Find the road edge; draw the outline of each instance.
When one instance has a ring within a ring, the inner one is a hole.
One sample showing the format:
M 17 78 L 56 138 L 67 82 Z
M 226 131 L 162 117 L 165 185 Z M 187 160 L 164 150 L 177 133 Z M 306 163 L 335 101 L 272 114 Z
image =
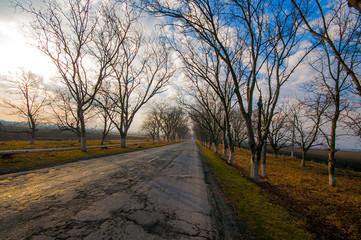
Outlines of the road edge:
M 201 151 L 200 147 L 197 144 L 197 150 L 201 160 L 204 179 L 207 185 L 208 200 L 213 209 L 211 213 L 213 222 L 213 226 L 216 230 L 215 229 L 216 236 L 211 236 L 215 239 L 233 240 L 234 239 L 254 239 L 250 231 L 250 227 L 248 223 L 238 215 L 235 209 L 227 198 L 215 176 Z

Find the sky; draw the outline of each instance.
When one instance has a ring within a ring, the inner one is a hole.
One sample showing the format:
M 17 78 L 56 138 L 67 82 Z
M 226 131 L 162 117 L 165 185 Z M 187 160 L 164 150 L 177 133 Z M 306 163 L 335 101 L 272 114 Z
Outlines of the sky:
M 25 24 L 29 23 L 29 18 L 24 14 L 11 8 L 8 0 L 0 0 L 0 75 L 8 75 L 21 69 L 28 70 L 43 76 L 46 83 L 52 84 L 53 78 L 57 73 L 55 68 L 48 58 L 35 47 L 33 46 L 30 38 L 26 38 Z M 293 80 L 288 83 L 282 91 L 283 96 L 290 97 L 294 97 L 296 92 L 299 91 L 299 84 L 307 80 L 307 75 L 304 65 L 296 70 Z M 184 84 L 184 75 L 178 74 L 173 81 L 173 85 L 168 87 L 167 91 L 160 97 L 173 100 L 177 98 L 177 88 Z M 347 136 L 339 140 L 340 148 L 361 149 L 361 146 L 355 138 Z M 137 115 L 134 122 L 129 132 L 138 132 L 145 113 L 149 109 L 146 105 Z M 13 116 L 9 116 L 6 109 L 0 108 L 0 120 L 14 121 L 18 120 Z M 145 20 L 145 29 L 151 29 L 158 20 L 147 17 Z M 0 81 L 0 94 L 3 94 Z

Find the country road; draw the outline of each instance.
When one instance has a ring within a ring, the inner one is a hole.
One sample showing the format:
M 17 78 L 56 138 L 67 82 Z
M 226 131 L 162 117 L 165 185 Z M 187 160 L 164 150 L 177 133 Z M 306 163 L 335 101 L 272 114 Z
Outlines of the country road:
M 11 174 L 0 176 L 0 239 L 115 239 L 228 239 L 229 233 L 224 233 L 223 226 L 228 224 L 219 222 L 223 219 L 219 215 L 210 186 L 205 180 L 203 165 L 194 141 L 190 141 L 173 145 L 72 163 L 60 166 L 23 173 Z M 237 233 L 231 233 L 232 239 Z

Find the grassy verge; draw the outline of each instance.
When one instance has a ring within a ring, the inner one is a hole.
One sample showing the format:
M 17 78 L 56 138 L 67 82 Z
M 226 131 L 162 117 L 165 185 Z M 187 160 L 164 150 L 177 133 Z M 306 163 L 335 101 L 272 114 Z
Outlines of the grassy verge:
M 309 231 L 311 231 L 315 234 L 317 239 L 360 239 L 361 233 L 361 173 L 355 171 L 344 169 L 336 169 L 336 187 L 328 187 L 328 174 L 327 165 L 314 162 L 307 162 L 305 167 L 300 167 L 300 159 L 284 156 L 280 156 L 277 158 L 267 154 L 267 178 L 262 179 L 261 187 L 271 195 L 276 198 L 278 202 L 292 211 L 297 212 L 307 223 Z M 245 176 L 249 176 L 250 166 L 250 152 L 244 149 L 240 151 L 237 149 L 234 162 L 236 166 Z
M 4 174 L 23 171 L 36 169 L 45 167 L 49 167 L 66 163 L 103 156 L 113 155 L 125 152 L 128 152 L 146 148 L 150 148 L 154 147 L 163 146 L 172 143 L 162 143 L 158 144 L 150 142 L 146 142 L 143 140 L 137 140 L 143 143 L 129 145 L 125 148 L 116 147 L 88 149 L 87 152 L 82 152 L 79 150 L 59 151 L 49 152 L 25 153 L 19 154 L 14 154 L 8 157 L 0 158 L 0 174 Z M 39 141 L 38 148 L 40 148 L 45 145 L 49 147 L 50 144 L 46 144 L 46 141 L 42 142 Z M 58 143 L 57 147 L 66 147 L 66 143 L 67 144 L 72 144 L 64 142 L 64 144 L 60 144 Z M 105 144 L 117 144 L 116 140 L 111 142 Z M 92 145 L 99 145 L 99 143 L 95 144 Z M 133 144 L 136 141 L 132 141 Z M 17 145 L 15 143 L 11 143 Z
M 35 149 L 56 148 L 79 147 L 81 146 L 80 142 L 79 142 L 75 140 L 66 140 L 52 141 L 38 140 L 32 145 L 28 142 L 30 141 L 0 141 L 0 150 L 9 150 L 30 149 Z M 100 140 L 87 140 L 87 146 L 99 146 L 100 144 Z M 128 140 L 127 138 L 127 143 L 146 142 L 150 140 L 144 139 L 139 139 L 141 140 L 136 139 Z M 110 141 L 106 141 L 105 140 L 104 145 L 116 144 L 120 144 L 122 142 L 119 140 L 112 140 Z
M 304 231 L 305 227 L 305 223 L 292 215 L 283 207 L 277 204 L 277 202 L 264 191 L 259 185 L 255 184 L 244 177 L 242 177 L 242 173 L 237 169 L 228 165 L 215 154 L 203 146 L 199 145 L 203 155 L 219 182 L 226 195 L 231 201 L 237 210 L 239 216 L 245 219 L 251 226 L 251 230 L 257 239 L 290 239 L 295 240 L 300 239 L 312 239 L 311 235 Z

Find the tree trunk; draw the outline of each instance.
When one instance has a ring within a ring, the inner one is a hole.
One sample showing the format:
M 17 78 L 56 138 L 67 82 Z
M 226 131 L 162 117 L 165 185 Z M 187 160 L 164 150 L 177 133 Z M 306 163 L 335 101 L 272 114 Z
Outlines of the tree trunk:
M 30 145 L 34 145 L 35 141 L 35 129 L 31 129 L 31 133 L 30 136 L 31 134 Z
M 260 155 L 255 152 L 251 152 L 251 170 L 250 177 L 254 182 L 258 183 L 260 182 L 259 171 L 259 166 L 260 158 L 259 160 Z
M 278 158 L 278 151 L 280 151 L 276 148 L 273 148 L 274 157 L 277 158 Z
M 87 151 L 86 146 L 86 129 L 84 115 L 82 108 L 78 109 L 78 114 L 77 112 L 80 122 L 80 134 L 81 150 L 82 152 L 86 152 Z
M 222 155 L 223 160 L 227 161 L 227 154 L 228 146 L 226 142 L 223 144 L 223 157 Z
M 227 161 L 227 154 L 228 146 L 226 129 L 224 127 L 223 134 L 223 157 L 222 155 L 223 160 Z
M 230 154 L 228 159 L 228 163 L 231 165 L 233 165 L 234 155 L 234 145 L 230 134 L 230 130 L 228 130 L 228 139 Z
M 100 145 L 103 145 L 105 140 L 106 136 L 104 133 L 102 136 Z
M 336 186 L 335 172 L 334 163 L 331 161 L 328 162 L 329 178 L 329 186 L 334 187 Z
M 126 137 L 122 136 L 121 137 L 121 148 L 126 148 Z
M 302 150 L 302 156 L 301 163 L 301 167 L 305 167 L 306 166 L 306 162 L 304 161 L 306 161 L 306 157 L 307 151 L 303 149 Z
M 86 152 L 87 151 L 86 146 L 86 131 L 85 126 L 84 119 L 80 120 L 82 121 L 81 126 L 81 133 L 80 137 L 81 143 L 81 148 L 82 152 Z
M 335 154 L 336 150 L 334 149 L 330 149 L 328 155 L 328 163 L 329 181 L 329 186 L 334 187 L 336 186 L 335 169 L 335 165 L 336 161 L 335 158 Z
M 336 186 L 335 171 L 335 165 L 336 161 L 335 157 L 336 147 L 336 134 L 337 122 L 340 114 L 339 105 L 339 101 L 337 101 L 336 107 L 333 118 L 332 119 L 331 132 L 329 148 L 328 158 L 328 162 L 329 182 L 329 186 L 334 187 Z
M 234 147 L 232 147 L 234 146 L 230 147 L 230 151 L 228 161 L 229 164 L 233 166 L 234 156 Z
M 215 153 L 218 154 L 219 152 L 219 148 L 218 143 L 215 143 Z
M 261 159 L 262 157 L 261 166 L 261 177 L 265 177 L 264 178 L 267 176 L 266 171 L 266 148 L 267 146 L 265 142 L 262 147 L 262 154 Z
M 257 183 L 260 182 L 260 177 L 259 173 L 260 167 L 261 153 L 262 149 L 259 149 L 254 147 L 252 148 L 251 149 L 251 168 L 250 177 L 253 181 Z

